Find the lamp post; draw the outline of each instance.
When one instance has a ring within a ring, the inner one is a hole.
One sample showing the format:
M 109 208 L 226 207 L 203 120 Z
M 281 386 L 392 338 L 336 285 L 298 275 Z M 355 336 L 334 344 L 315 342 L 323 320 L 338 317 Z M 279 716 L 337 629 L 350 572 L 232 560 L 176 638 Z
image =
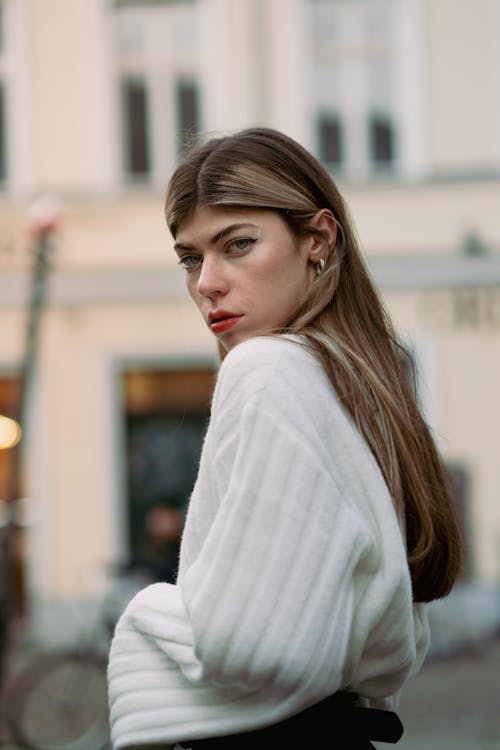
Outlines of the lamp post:
M 38 337 L 41 314 L 45 300 L 46 283 L 53 233 L 59 221 L 59 209 L 55 200 L 47 198 L 40 198 L 31 205 L 28 212 L 28 228 L 33 239 L 34 259 L 31 275 L 31 285 L 27 308 L 24 348 L 19 377 L 10 415 L 10 421 L 19 428 L 18 438 L 5 448 L 9 451 L 9 460 L 5 497 L 5 519 L 0 531 L 0 687 L 3 687 L 4 664 L 10 634 L 9 629 L 12 610 L 12 597 L 11 584 L 13 541 L 18 525 L 16 512 L 24 446 L 24 440 L 20 437 L 26 437 L 26 427 L 29 398 L 35 369 Z

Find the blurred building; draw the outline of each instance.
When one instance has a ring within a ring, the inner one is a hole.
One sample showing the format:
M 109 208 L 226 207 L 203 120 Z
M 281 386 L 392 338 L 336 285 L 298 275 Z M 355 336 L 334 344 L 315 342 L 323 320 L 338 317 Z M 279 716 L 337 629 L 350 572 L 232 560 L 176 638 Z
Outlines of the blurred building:
M 33 203 L 42 198 L 57 201 L 60 217 L 51 235 L 34 375 L 28 391 L 20 494 L 31 498 L 18 552 L 17 591 L 20 608 L 48 624 L 70 603 L 88 597 L 90 576 L 107 564 L 142 555 L 147 546 L 148 514 L 158 506 L 184 508 L 196 468 L 217 359 L 213 340 L 187 297 L 163 217 L 163 196 L 168 176 L 191 139 L 259 123 L 280 128 L 312 150 L 329 169 L 347 198 L 366 258 L 400 333 L 417 358 L 419 398 L 453 476 L 467 544 L 466 578 L 484 585 L 500 578 L 500 462 L 498 453 L 500 410 L 500 0 L 0 0 L 0 412 L 6 413 L 25 355 L 25 326 L 39 235 L 33 227 Z M 8 450 L 0 452 L 0 481 L 7 480 Z

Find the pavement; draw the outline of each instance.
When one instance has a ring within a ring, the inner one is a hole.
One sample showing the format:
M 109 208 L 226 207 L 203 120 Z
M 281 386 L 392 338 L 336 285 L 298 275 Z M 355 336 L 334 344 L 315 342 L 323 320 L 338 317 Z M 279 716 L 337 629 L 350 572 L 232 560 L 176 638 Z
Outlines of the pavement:
M 403 737 L 397 745 L 398 750 L 500 750 L 500 634 L 476 642 L 466 650 L 428 658 L 418 675 L 407 684 L 402 693 L 399 714 L 405 727 Z M 21 750 L 8 736 L 0 739 L 0 750 Z M 396 746 L 385 743 L 374 743 L 378 750 L 389 750 Z M 25 652 L 21 659 L 27 659 Z M 84 750 L 96 750 L 91 747 Z
M 468 649 L 443 657 L 434 657 L 427 660 L 418 675 L 409 682 L 402 692 L 399 714 L 405 727 L 403 737 L 397 745 L 398 750 L 500 750 L 500 635 L 476 643 Z M 378 750 L 389 750 L 392 746 L 385 743 L 376 743 Z

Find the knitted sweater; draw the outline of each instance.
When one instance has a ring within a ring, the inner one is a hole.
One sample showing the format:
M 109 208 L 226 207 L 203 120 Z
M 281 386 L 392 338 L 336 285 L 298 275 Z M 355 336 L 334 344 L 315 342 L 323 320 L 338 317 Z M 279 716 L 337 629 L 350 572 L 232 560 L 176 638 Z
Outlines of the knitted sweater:
M 370 706 L 395 708 L 401 686 L 423 663 L 429 640 L 426 606 L 413 604 L 403 537 L 389 492 L 371 452 L 339 402 L 321 366 L 310 352 L 288 337 L 258 337 L 235 346 L 221 365 L 213 398 L 210 423 L 204 441 L 197 480 L 190 501 L 181 547 L 178 583 L 154 583 L 135 595 L 118 622 L 110 651 L 108 676 L 113 748 L 227 734 L 270 725 L 341 689 L 359 693 Z

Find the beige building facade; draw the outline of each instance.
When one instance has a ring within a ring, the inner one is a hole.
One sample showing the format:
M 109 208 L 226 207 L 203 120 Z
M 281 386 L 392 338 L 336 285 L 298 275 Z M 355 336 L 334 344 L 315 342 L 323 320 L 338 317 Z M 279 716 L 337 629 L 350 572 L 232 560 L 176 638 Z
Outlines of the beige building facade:
M 24 437 L 21 492 L 29 497 L 20 555 L 22 597 L 28 613 L 48 626 L 59 605 L 87 598 L 92 574 L 140 549 L 145 510 L 158 504 L 182 506 L 209 400 L 209 381 L 217 366 L 215 346 L 187 295 L 163 217 L 163 195 L 168 177 L 190 137 L 230 131 L 256 123 L 276 127 L 301 141 L 327 165 L 347 199 L 365 257 L 399 331 L 416 357 L 420 401 L 455 480 L 467 545 L 467 578 L 484 584 L 500 579 L 500 438 L 500 0 L 49 0 L 2 0 L 0 44 L 0 381 L 11 382 L 18 376 L 25 356 L 25 329 L 37 235 L 33 232 L 34 210 L 47 205 L 59 215 L 50 239 L 49 265 Z M 167 470 L 153 461 L 155 444 L 165 447 Z M 143 471 L 152 488 L 147 498 L 136 485 Z M 186 463 L 184 478 L 171 479 L 182 462 Z M 178 440 L 174 419 L 187 427 Z M 9 452 L 1 451 L 5 475 Z M 0 412 L 8 413 L 9 401 L 5 396 Z M 172 440 L 162 437 L 163 424 Z

